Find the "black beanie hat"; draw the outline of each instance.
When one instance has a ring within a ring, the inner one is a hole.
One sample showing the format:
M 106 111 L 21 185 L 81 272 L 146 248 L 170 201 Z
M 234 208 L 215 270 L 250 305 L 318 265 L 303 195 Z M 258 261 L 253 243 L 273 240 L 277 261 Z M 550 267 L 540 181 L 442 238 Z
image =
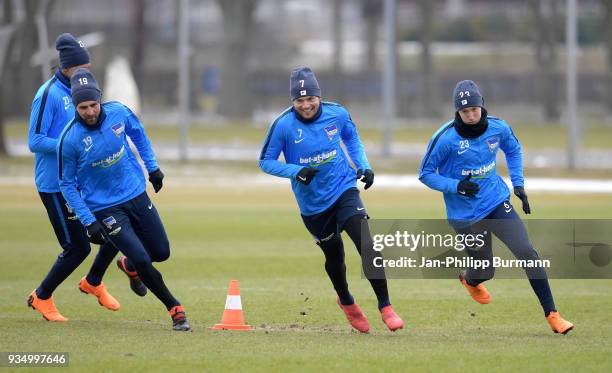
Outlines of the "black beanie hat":
M 71 92 L 73 104 L 76 106 L 80 103 L 86 101 L 100 101 L 101 95 L 101 91 L 95 78 L 89 70 L 84 68 L 80 68 L 75 71 L 70 80 L 71 86 Z
M 59 53 L 60 68 L 63 69 L 90 63 L 90 57 L 86 48 L 82 42 L 74 38 L 74 36 L 68 33 L 63 33 L 56 40 L 55 48 Z
M 290 77 L 290 93 L 292 101 L 300 97 L 309 96 L 314 96 L 321 97 L 321 91 L 317 80 L 312 70 L 308 67 L 300 67 L 292 71 Z
M 455 109 L 457 111 L 467 107 L 479 107 L 484 108 L 484 100 L 480 92 L 479 88 L 474 81 L 470 80 L 465 80 L 458 82 L 454 90 L 453 97 Z

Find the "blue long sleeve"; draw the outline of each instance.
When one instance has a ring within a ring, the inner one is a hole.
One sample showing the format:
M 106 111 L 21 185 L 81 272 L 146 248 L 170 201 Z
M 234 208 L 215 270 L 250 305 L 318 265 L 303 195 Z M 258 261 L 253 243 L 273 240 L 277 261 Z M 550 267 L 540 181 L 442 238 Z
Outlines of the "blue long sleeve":
M 96 220 L 93 214 L 88 207 L 78 191 L 76 178 L 79 153 L 71 144 L 64 142 L 59 142 L 57 150 L 58 154 L 59 182 L 61 191 L 65 199 L 76 214 L 78 218 L 84 226 L 90 225 Z
M 347 111 L 346 113 L 345 123 L 342 128 L 341 135 L 342 140 L 345 145 L 350 158 L 358 169 L 372 169 L 367 158 L 363 144 L 361 141 L 357 128 Z
M 523 168 L 522 161 L 522 148 L 518 140 L 509 126 L 507 128 L 507 132 L 500 143 L 500 147 L 505 155 L 510 177 L 513 186 L 524 186 Z
M 428 146 L 426 154 L 421 164 L 419 172 L 419 180 L 430 188 L 445 193 L 456 193 L 459 180 L 441 176 L 438 172 L 439 167 L 447 161 L 449 149 L 445 144 L 440 144 L 433 140 L 431 140 Z
M 42 98 L 39 96 L 33 100 L 29 125 L 28 142 L 29 150 L 33 153 L 55 153 L 58 139 L 47 136 L 50 127 L 54 122 L 54 108 L 52 104 L 49 100 L 41 111 L 41 104 Z
M 151 145 L 141 124 L 125 106 L 117 102 L 102 103 L 100 120 L 96 127 L 89 126 L 76 118 L 66 128 L 60 139 L 58 146 L 58 165 L 60 190 L 83 224 L 88 225 L 95 221 L 93 213 L 128 201 L 145 192 L 146 182 L 141 163 L 128 144 L 128 137 L 131 137 L 149 172 L 158 168 Z
M 127 121 L 125 129 L 126 133 L 132 141 L 136 147 L 140 156 L 143 161 L 148 172 L 152 172 L 158 169 L 158 164 L 156 160 L 156 157 L 152 148 L 150 140 L 147 135 L 142 124 L 137 117 L 129 108 L 125 107 L 128 112 Z
M 357 167 L 370 168 L 357 132 L 346 110 L 339 104 L 321 101 L 320 112 L 314 117 L 305 121 L 298 115 L 292 106 L 284 110 L 274 121 L 267 132 L 259 158 L 259 166 L 263 172 L 276 176 L 290 179 L 291 186 L 302 215 L 310 216 L 326 210 L 347 190 L 356 187 L 356 172 L 350 165 L 349 153 Z M 306 166 L 317 170 L 316 175 L 307 186 L 298 181 L 296 175 Z M 282 152 L 284 162 L 278 160 Z
M 70 96 L 70 88 L 65 84 L 66 80 L 58 70 L 53 77 L 40 86 L 32 102 L 28 130 L 28 142 L 29 150 L 34 153 L 35 163 L 35 181 L 38 192 L 55 193 L 60 192 L 57 169 L 57 155 L 56 150 L 59 137 L 63 130 L 74 118 L 75 111 Z
M 280 153 L 284 150 L 285 144 L 284 135 L 281 128 L 278 129 L 275 122 L 270 128 L 267 135 L 260 155 L 259 166 L 262 171 L 269 174 L 280 177 L 294 179 L 303 166 L 285 163 L 278 160 Z
M 506 153 L 512 180 L 515 185 L 522 182 L 520 145 L 505 122 L 497 117 L 487 116 L 488 125 L 483 133 L 476 137 L 464 137 L 456 130 L 454 121 L 450 121 L 442 125 L 432 137 L 419 171 L 419 180 L 432 189 L 442 192 L 447 212 L 447 218 L 454 224 L 472 224 L 484 218 L 502 203 L 510 199 L 510 192 L 506 184 L 497 172 L 497 156 L 500 149 Z M 470 175 L 471 181 L 479 186 L 478 192 L 472 196 L 466 196 L 458 193 L 457 188 L 460 181 Z

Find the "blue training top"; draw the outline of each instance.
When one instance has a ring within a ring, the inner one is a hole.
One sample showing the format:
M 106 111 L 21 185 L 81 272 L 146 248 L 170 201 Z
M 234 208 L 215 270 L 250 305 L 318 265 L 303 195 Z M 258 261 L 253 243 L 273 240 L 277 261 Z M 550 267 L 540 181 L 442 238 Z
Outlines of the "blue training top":
M 83 225 L 87 226 L 95 221 L 94 212 L 129 201 L 145 191 L 146 183 L 143 171 L 137 158 L 130 148 L 127 137 L 131 138 L 149 173 L 159 168 L 149 140 L 141 123 L 129 108 L 118 102 L 102 103 L 98 124 L 90 126 L 82 122 L 77 114 L 61 135 L 57 150 L 58 154 L 59 183 L 62 194 Z
M 29 124 L 28 143 L 30 151 L 35 154 L 35 183 L 39 192 L 55 193 L 60 191 L 58 179 L 56 147 L 59 135 L 68 123 L 74 118 L 75 112 L 71 96 L 70 81 L 58 69 L 53 76 L 38 89 L 32 104 Z
M 290 178 L 293 191 L 302 215 L 309 216 L 322 212 L 328 208 L 348 189 L 356 186 L 356 171 L 351 166 L 341 146 L 341 139 L 344 144 L 352 161 L 358 169 L 369 169 L 370 166 L 356 127 L 346 109 L 339 104 L 321 101 L 321 114 L 313 123 L 304 123 L 297 117 L 293 107 L 287 109 L 270 125 L 260 156 L 259 166 L 266 173 L 281 177 Z M 296 176 L 303 167 L 312 167 L 320 170 L 308 186 L 297 181 Z M 284 155 L 285 163 L 278 160 L 281 151 Z
M 455 129 L 452 121 L 445 124 L 435 133 L 429 143 L 426 154 L 420 166 L 419 179 L 430 188 L 443 192 L 447 213 L 447 217 L 455 226 L 464 225 L 470 225 L 484 218 L 501 203 L 509 199 L 510 195 L 508 187 L 496 171 L 496 156 L 500 148 L 505 154 L 510 176 L 513 186 L 524 186 L 521 145 L 506 122 L 496 117 L 488 116 L 488 126 L 485 132 L 477 138 L 463 138 Z M 471 181 L 477 183 L 481 189 L 473 198 L 461 195 L 456 191 L 459 181 L 471 174 Z

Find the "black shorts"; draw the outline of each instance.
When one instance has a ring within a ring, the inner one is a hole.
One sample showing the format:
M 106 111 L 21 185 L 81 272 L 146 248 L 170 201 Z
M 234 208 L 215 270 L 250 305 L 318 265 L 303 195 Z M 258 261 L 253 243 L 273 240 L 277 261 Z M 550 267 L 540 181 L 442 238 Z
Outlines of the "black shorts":
M 368 217 L 366 210 L 359 196 L 359 190 L 356 188 L 350 188 L 344 192 L 332 206 L 323 212 L 314 215 L 306 216 L 302 215 L 303 222 L 317 243 L 328 241 L 339 236 L 344 227 L 345 223 L 352 217 L 357 215 Z

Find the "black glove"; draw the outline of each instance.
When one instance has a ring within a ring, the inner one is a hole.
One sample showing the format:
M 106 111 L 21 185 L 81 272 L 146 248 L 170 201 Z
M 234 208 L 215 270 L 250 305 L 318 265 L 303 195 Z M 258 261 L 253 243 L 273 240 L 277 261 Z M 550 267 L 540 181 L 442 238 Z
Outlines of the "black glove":
M 298 173 L 296 177 L 298 181 L 306 185 L 309 185 L 312 180 L 315 176 L 320 170 L 318 169 L 313 168 L 309 167 L 303 167 Z
M 457 192 L 462 195 L 469 197 L 473 197 L 474 196 L 478 193 L 479 189 L 479 185 L 473 182 L 469 181 L 472 175 L 470 173 L 468 176 L 461 180 L 458 184 L 457 188 Z
M 104 228 L 101 223 L 96 220 L 96 221 L 85 227 L 88 239 L 91 243 L 101 245 L 105 244 L 107 242 L 105 233 Z
M 366 189 L 366 190 L 373 185 L 374 179 L 374 174 L 372 170 L 370 169 L 366 169 L 365 172 L 362 168 L 357 171 L 357 179 L 360 179 L 365 185 L 364 189 Z
M 162 179 L 163 181 L 164 175 L 159 168 L 158 169 L 150 173 L 149 174 L 149 180 L 153 187 L 156 194 L 162 188 L 163 184 Z
M 514 186 L 514 193 L 522 202 L 522 208 L 525 214 L 530 214 L 531 212 L 530 206 L 528 200 L 527 194 L 525 192 L 524 187 L 520 186 L 516 186 L 515 188 Z

